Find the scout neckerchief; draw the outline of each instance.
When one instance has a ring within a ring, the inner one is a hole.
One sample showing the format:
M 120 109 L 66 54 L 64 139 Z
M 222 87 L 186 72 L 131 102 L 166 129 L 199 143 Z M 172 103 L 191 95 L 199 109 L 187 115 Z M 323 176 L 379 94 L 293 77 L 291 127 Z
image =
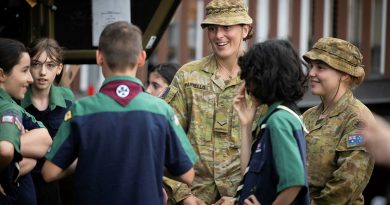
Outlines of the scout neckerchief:
M 134 82 L 133 82 L 126 80 L 115 80 L 106 84 L 101 87 L 100 92 L 110 97 L 116 101 L 121 105 L 124 107 L 130 103 L 132 99 L 134 99 L 139 93 L 143 91 L 143 90 L 142 86 Z

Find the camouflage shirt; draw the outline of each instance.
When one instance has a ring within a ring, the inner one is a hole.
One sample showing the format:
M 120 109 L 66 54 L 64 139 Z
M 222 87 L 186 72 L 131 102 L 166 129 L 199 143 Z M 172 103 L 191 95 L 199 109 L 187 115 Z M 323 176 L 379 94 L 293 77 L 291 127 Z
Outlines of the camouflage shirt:
M 322 105 L 317 106 L 310 109 L 303 114 L 304 120 L 309 133 L 306 137 L 307 145 L 307 166 L 309 187 L 311 200 L 311 204 L 364 204 L 364 199 L 362 193 L 368 182 L 373 171 L 374 161 L 366 151 L 362 144 L 363 140 L 363 136 L 359 135 L 357 128 L 363 124 L 359 117 L 364 115 L 365 119 L 374 120 L 373 116 L 367 107 L 358 100 L 354 98 L 351 91 L 347 91 L 336 104 L 326 118 L 319 120 L 322 109 Z
M 243 82 L 238 76 L 229 81 L 225 81 L 216 74 L 217 65 L 214 56 L 210 55 L 198 61 L 191 62 L 183 66 L 176 74 L 169 88 L 169 92 L 163 98 L 172 106 L 178 117 L 181 124 L 189 137 L 190 141 L 198 155 L 199 159 L 194 167 L 196 175 L 190 191 L 184 184 L 174 183 L 168 183 L 172 186 L 174 196 L 177 202 L 181 200 L 190 193 L 203 200 L 208 204 L 214 203 L 221 196 L 234 196 L 238 185 L 242 177 L 240 171 L 240 126 L 237 114 L 233 107 L 233 99 L 238 93 L 239 89 Z M 175 187 L 181 187 L 175 191 Z

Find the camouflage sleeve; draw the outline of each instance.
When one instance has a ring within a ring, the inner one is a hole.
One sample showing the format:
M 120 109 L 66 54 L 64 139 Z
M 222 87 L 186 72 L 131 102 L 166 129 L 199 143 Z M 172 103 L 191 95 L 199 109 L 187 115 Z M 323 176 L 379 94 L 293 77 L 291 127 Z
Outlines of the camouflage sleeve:
M 334 204 L 346 204 L 352 201 L 358 200 L 367 184 L 373 171 L 374 164 L 374 160 L 366 151 L 363 145 L 363 141 L 362 136 L 357 133 L 357 127 L 360 122 L 357 117 L 353 117 L 347 124 L 343 133 L 340 141 L 336 148 L 338 154 L 337 163 L 338 168 L 333 172 L 332 177 L 327 183 L 319 196 L 312 199 L 313 203 L 312 204 Z
M 163 178 L 164 185 L 166 185 L 169 189 L 168 195 L 169 201 L 170 201 L 174 204 L 178 203 L 186 198 L 191 195 L 191 189 L 185 184 L 171 179 L 166 177 Z
M 163 97 L 163 98 L 174 110 L 178 118 L 180 123 L 187 134 L 188 128 L 188 122 L 187 124 L 188 118 L 187 120 L 188 115 L 184 85 L 183 72 L 179 70 L 176 74 L 172 82 L 169 87 L 167 92 Z

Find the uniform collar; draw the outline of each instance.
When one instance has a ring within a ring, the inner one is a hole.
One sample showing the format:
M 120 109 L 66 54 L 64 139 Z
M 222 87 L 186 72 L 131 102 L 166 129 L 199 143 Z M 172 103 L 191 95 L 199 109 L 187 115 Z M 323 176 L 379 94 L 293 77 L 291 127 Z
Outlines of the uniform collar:
M 139 84 L 143 89 L 143 85 L 141 81 L 137 78 L 130 76 L 113 76 L 109 78 L 106 78 L 103 82 L 102 88 L 105 84 L 107 84 L 113 81 L 119 81 L 123 80 L 126 81 L 130 81 L 134 83 Z
M 336 116 L 345 110 L 345 108 L 351 103 L 349 103 L 352 98 L 353 98 L 353 94 L 351 90 L 348 89 L 336 103 L 331 109 L 332 109 L 330 113 L 329 112 L 329 117 L 331 117 Z M 317 108 L 316 112 L 320 115 L 322 111 L 323 105 L 323 103 L 321 103 Z
M 275 112 L 273 111 L 277 109 L 277 105 L 278 106 L 282 104 L 282 102 L 275 102 L 273 103 L 269 106 L 267 111 L 264 116 L 260 118 L 258 122 L 257 127 L 261 125 L 265 119 L 267 119 L 271 113 Z
M 60 91 L 60 88 L 54 85 L 51 85 L 49 93 L 49 104 L 50 110 L 52 110 L 57 106 L 64 108 L 67 108 L 66 102 L 64 97 Z M 27 91 L 23 100 L 21 100 L 21 105 L 24 109 L 25 108 L 29 106 L 32 105 L 32 86 L 30 85 L 27 90 Z
M 16 104 L 16 103 L 9 94 L 2 89 L 0 87 L 0 98 L 1 98 L 6 101 L 11 102 Z

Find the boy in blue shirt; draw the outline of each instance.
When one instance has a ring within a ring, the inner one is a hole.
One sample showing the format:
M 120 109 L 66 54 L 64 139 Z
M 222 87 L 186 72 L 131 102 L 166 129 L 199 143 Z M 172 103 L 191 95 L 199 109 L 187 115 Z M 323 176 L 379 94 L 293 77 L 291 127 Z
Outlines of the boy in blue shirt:
M 141 32 L 138 27 L 126 22 L 115 22 L 107 26 L 100 35 L 99 46 L 96 54 L 97 64 L 102 66 L 102 72 L 106 79 L 98 94 L 80 100 L 73 105 L 65 116 L 64 121 L 54 139 L 53 145 L 42 170 L 42 175 L 47 182 L 59 179 L 68 174 L 67 169 L 74 160 L 78 159 L 75 171 L 75 203 L 85 205 L 114 204 L 163 204 L 162 181 L 164 166 L 174 178 L 190 185 L 194 176 L 193 165 L 196 157 L 173 111 L 163 100 L 145 93 L 141 81 L 136 78 L 137 68 L 143 66 L 146 56 L 142 48 Z

